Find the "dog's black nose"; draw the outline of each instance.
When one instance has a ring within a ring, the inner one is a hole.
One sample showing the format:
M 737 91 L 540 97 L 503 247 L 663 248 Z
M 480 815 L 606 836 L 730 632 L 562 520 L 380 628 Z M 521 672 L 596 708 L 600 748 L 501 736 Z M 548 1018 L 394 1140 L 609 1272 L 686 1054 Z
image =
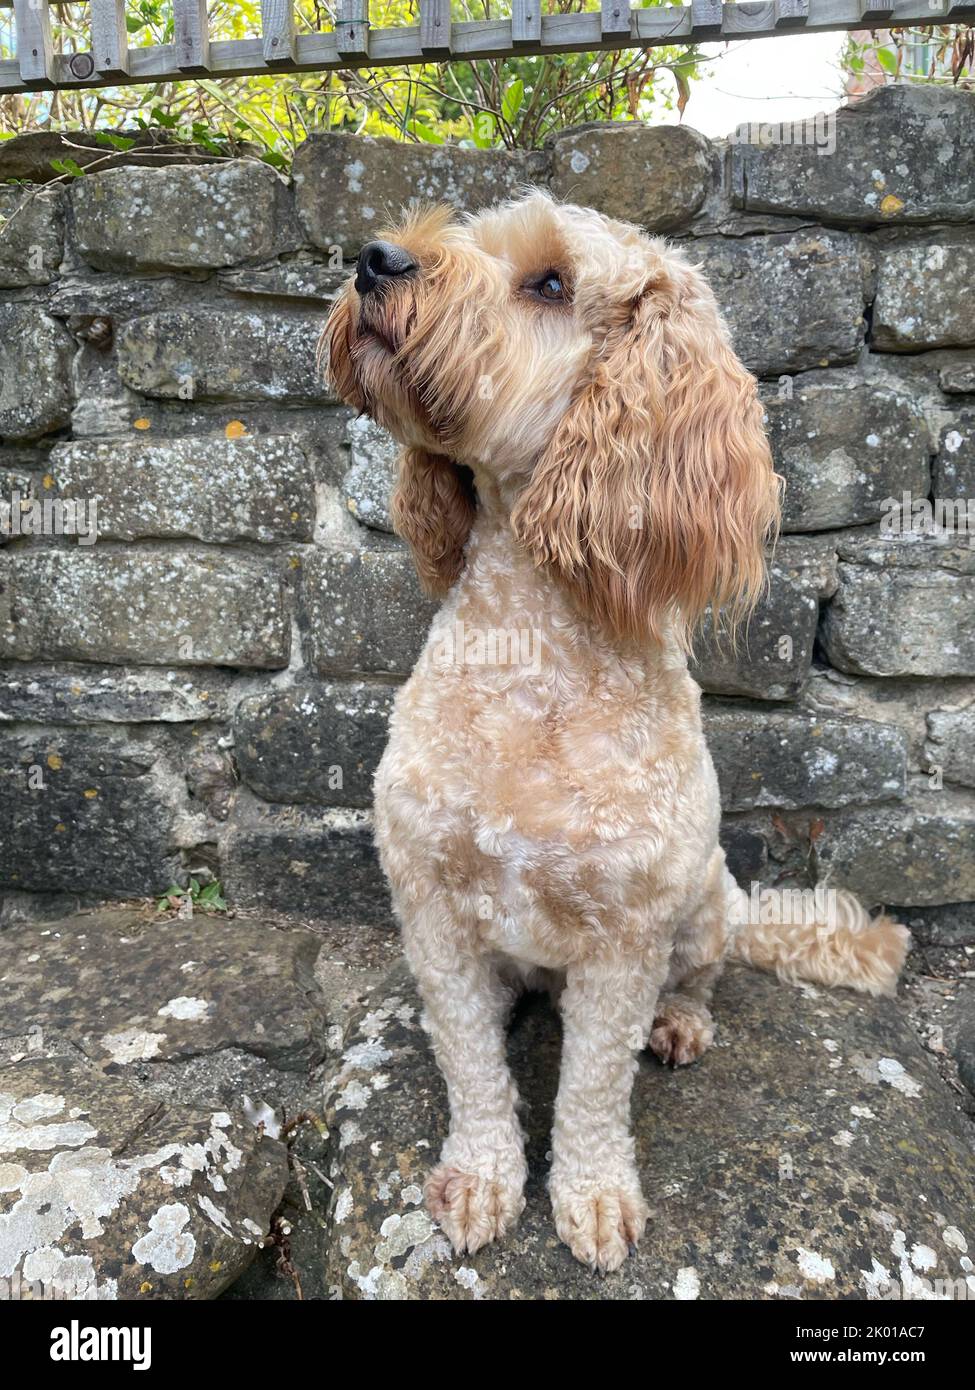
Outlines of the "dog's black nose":
M 384 241 L 373 241 L 363 246 L 358 257 L 355 287 L 360 295 L 371 293 L 386 281 L 405 275 L 416 269 L 415 263 L 404 248 Z

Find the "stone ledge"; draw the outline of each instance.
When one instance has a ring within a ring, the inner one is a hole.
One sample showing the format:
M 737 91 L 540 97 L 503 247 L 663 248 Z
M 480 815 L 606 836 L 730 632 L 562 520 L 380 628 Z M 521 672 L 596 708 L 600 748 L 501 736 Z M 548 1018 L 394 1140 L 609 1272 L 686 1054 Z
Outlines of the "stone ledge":
M 372 820 L 363 810 L 283 807 L 262 809 L 253 818 L 245 813 L 229 825 L 220 844 L 227 899 L 239 907 L 328 921 L 340 926 L 361 924 L 395 929 L 387 888 L 373 843 Z
M 975 220 L 975 101 L 970 93 L 943 87 L 883 86 L 841 108 L 835 116 L 811 118 L 805 123 L 818 140 L 795 141 L 792 132 L 801 122 L 772 126 L 767 144 L 736 143 L 732 150 L 732 195 L 736 205 L 747 210 L 811 216 L 830 222 L 866 225 L 964 221 Z
M 397 549 L 315 551 L 303 565 L 303 594 L 309 631 L 310 663 L 316 673 L 323 676 L 346 676 L 352 673 L 408 676 L 423 646 L 438 604 L 422 594 L 411 557 L 404 549 Z
M 264 1136 L 239 1113 L 166 1105 L 118 1078 L 106 1077 L 65 1056 L 41 1061 L 29 1057 L 4 1069 L 4 1095 L 0 1102 L 6 1149 L 0 1216 L 8 1230 L 0 1276 L 42 1289 L 38 1296 L 108 1300 L 213 1298 L 250 1264 L 285 1188 L 288 1162 L 283 1144 Z
M 315 360 L 324 320 L 320 314 L 243 311 L 222 309 L 218 312 L 172 309 L 131 318 L 118 334 L 118 371 L 123 383 L 133 390 L 152 397 L 189 402 L 198 400 L 322 404 L 335 404 Z
M 23 660 L 88 661 L 127 664 L 276 668 L 288 665 L 290 637 L 282 579 L 276 563 L 217 551 L 201 554 L 176 549 L 75 548 L 70 550 L 22 549 L 0 560 L 0 654 Z M 5 596 L 9 611 L 4 624 L 3 604 Z
M 785 478 L 782 525 L 785 532 L 806 532 L 853 526 L 880 519 L 885 499 L 907 492 L 925 498 L 931 487 L 928 432 L 923 414 L 908 395 L 868 384 L 852 375 L 846 383 L 788 380 L 776 393 L 763 395 L 770 439 L 776 470 Z
M 906 535 L 893 538 L 864 537 L 839 544 L 839 584 L 823 618 L 822 640 L 830 662 L 843 671 L 880 676 L 975 676 L 975 552 L 958 543 L 958 538 Z
M 911 802 L 902 806 L 853 808 L 826 818 L 823 832 L 813 840 L 815 878 L 854 890 L 864 900 L 873 903 L 895 902 L 910 906 L 932 906 L 975 899 L 975 809 L 970 798 L 956 793 L 918 793 Z
M 59 190 L 50 190 L 45 193 L 0 185 L 0 289 L 49 284 L 55 277 L 61 265 L 63 239 L 61 197 Z
M 396 686 L 347 681 L 310 683 L 285 692 L 273 692 L 244 699 L 237 707 L 233 722 L 236 760 L 242 780 L 268 802 L 369 808 L 372 803 L 372 779 L 388 737 L 388 724 Z
M 32 440 L 67 426 L 71 418 L 72 400 L 70 371 L 76 344 L 61 324 L 47 314 L 40 305 L 0 303 L 0 438 L 15 440 Z
M 749 370 L 764 377 L 855 361 L 863 340 L 864 295 L 857 238 L 850 233 L 813 228 L 804 231 L 740 238 L 699 238 L 690 249 L 694 259 L 703 261 L 702 267 L 728 323 L 735 348 Z
M 286 434 L 232 439 L 211 436 L 143 437 L 78 441 L 53 448 L 49 465 L 59 496 L 97 503 L 97 533 L 99 540 L 192 539 L 215 543 L 308 541 L 313 535 L 315 512 L 314 475 L 303 451 Z
M 448 203 L 458 210 L 473 211 L 516 193 L 523 184 L 543 181 L 549 164 L 545 154 L 470 150 L 452 146 L 417 146 L 388 139 L 327 133 L 310 136 L 295 155 L 293 179 L 299 220 L 311 244 L 322 249 L 337 247 L 348 254 L 356 252 L 413 203 Z
M 727 813 L 768 806 L 790 809 L 815 806 L 829 808 L 904 798 L 906 790 L 906 738 L 900 731 L 865 719 L 829 719 L 799 711 L 783 713 L 724 706 L 710 702 L 704 708 L 704 733 L 717 770 L 723 811 Z
M 274 249 L 276 193 L 280 179 L 268 165 L 244 160 L 200 167 L 182 165 L 156 169 L 129 168 L 90 173 L 70 187 L 73 241 L 80 256 L 96 269 L 158 270 L 169 269 L 216 269 L 267 256 Z
M 0 1202 L 0 1277 L 46 1282 L 34 1295 L 71 1297 L 70 1278 L 97 1282 L 97 1297 L 178 1300 L 220 1297 L 285 1298 L 329 1298 L 324 1279 L 328 1136 L 321 1118 L 321 1060 L 397 952 L 389 932 L 329 926 L 310 931 L 263 917 L 159 916 L 150 905 L 137 909 L 110 909 L 34 922 L 4 918 L 0 941 L 0 977 L 8 981 L 6 1018 L 0 1041 Z M 277 1209 L 289 1218 L 293 1277 L 277 1267 L 278 1247 L 261 1248 Z M 280 1125 L 306 1115 L 284 1141 Z
M 44 184 L 62 177 L 51 165 L 51 160 L 72 158 L 84 169 L 96 164 L 99 170 L 139 166 L 157 169 L 162 165 L 191 165 L 195 167 L 225 162 L 221 156 L 211 154 L 200 147 L 183 143 L 161 128 L 146 130 L 134 126 L 114 132 L 134 142 L 133 147 L 125 151 L 116 151 L 100 142 L 95 132 L 73 131 L 66 134 L 52 131 L 30 132 L 0 143 L 0 181 L 23 180 L 37 184 Z
M 47 892 L 88 890 L 127 898 L 165 890 L 178 869 L 178 857 L 174 844 L 174 812 L 153 772 L 160 754 L 153 748 L 121 737 L 109 739 L 92 731 L 59 730 L 0 733 L 0 887 Z
M 348 1298 L 376 1300 L 527 1299 L 879 1299 L 891 1276 L 916 1298 L 919 1278 L 965 1280 L 964 1252 L 975 1239 L 969 1132 L 896 1003 L 862 999 L 846 991 L 796 990 L 738 967 L 727 971 L 716 998 L 717 1043 L 696 1066 L 670 1071 L 642 1054 L 633 1105 L 637 1158 L 652 1214 L 641 1246 L 619 1272 L 601 1279 L 576 1261 L 557 1239 L 544 1186 L 560 1041 L 553 1012 L 538 998 L 517 1012 L 509 1048 L 529 1137 L 527 1207 L 512 1235 L 472 1256 L 456 1256 L 421 1204 L 422 1183 L 447 1132 L 445 1090 L 419 1022 L 420 1005 L 404 966 L 371 997 L 329 1085 L 327 1119 L 337 1137 L 327 1282 Z
M 975 320 L 965 303 L 966 290 L 975 275 L 975 246 L 955 232 L 949 232 L 936 239 L 930 235 L 921 243 L 886 247 L 878 252 L 877 286 L 872 319 L 871 346 L 877 352 L 915 352 L 934 349 L 964 347 L 975 344 Z
M 608 216 L 636 224 L 651 232 L 672 232 L 686 225 L 701 208 L 712 185 L 711 143 L 690 126 L 649 126 L 639 122 L 595 122 L 557 133 L 546 144 L 551 156 L 550 188 L 558 199 L 594 208 Z
M 74 917 L 50 926 L 22 926 L 0 937 L 0 970 L 10 990 L 4 1009 L 4 1031 L 26 1034 L 33 1024 L 42 1024 L 47 1045 L 75 1051 L 102 1070 L 122 1075 L 141 1063 L 163 1064 L 235 1048 L 256 1055 L 283 1071 L 303 1070 L 323 1060 L 326 1022 L 313 972 L 322 941 L 312 933 L 294 930 L 278 932 L 258 921 L 195 914 L 189 921 L 156 916 L 150 911 L 106 911 Z

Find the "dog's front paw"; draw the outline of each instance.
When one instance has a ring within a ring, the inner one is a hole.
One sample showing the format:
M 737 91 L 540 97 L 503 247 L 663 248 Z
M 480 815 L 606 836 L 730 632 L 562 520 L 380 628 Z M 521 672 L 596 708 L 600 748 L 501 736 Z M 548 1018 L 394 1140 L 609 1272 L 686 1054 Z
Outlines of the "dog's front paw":
M 672 997 L 660 1003 L 649 1041 L 650 1048 L 663 1063 L 673 1066 L 685 1065 L 696 1061 L 711 1045 L 715 1034 L 709 1009 L 695 1001 Z
M 636 1174 L 621 1182 L 581 1179 L 553 1178 L 551 1185 L 552 1204 L 558 1234 L 578 1260 L 603 1273 L 613 1272 L 621 1266 L 631 1248 L 637 1245 L 645 1227 L 648 1211 Z
M 490 1177 L 480 1176 L 442 1162 L 427 1176 L 424 1191 L 427 1208 L 450 1240 L 457 1253 L 473 1253 L 503 1235 L 515 1225 L 524 1207 L 524 1165 L 512 1165 L 516 1171 L 498 1173 Z

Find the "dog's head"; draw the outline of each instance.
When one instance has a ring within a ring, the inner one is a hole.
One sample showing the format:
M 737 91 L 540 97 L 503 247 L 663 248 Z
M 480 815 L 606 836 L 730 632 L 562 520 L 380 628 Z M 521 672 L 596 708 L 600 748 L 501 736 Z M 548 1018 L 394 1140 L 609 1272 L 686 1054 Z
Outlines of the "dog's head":
M 753 379 L 736 358 L 709 287 L 682 254 L 633 227 L 537 193 L 459 222 L 443 209 L 414 215 L 364 251 L 325 328 L 330 373 L 342 398 L 379 421 L 405 446 L 393 506 L 397 529 L 411 544 L 421 579 L 430 592 L 444 593 L 463 569 L 463 550 L 478 505 L 474 476 L 505 500 L 514 534 L 534 560 L 567 587 L 581 613 L 619 638 L 659 637 L 667 625 L 688 632 L 710 602 L 743 614 L 762 590 L 765 540 L 778 518 L 778 490 Z

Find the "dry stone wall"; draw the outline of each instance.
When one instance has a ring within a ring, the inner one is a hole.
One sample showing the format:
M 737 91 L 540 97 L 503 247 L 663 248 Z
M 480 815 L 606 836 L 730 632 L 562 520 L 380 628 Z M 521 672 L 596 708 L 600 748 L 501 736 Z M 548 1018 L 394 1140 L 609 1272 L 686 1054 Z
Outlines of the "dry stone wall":
M 883 534 L 889 497 L 975 503 L 975 98 L 965 92 L 889 87 L 841 113 L 817 145 L 772 140 L 709 142 L 692 130 L 596 125 L 563 134 L 537 154 L 501 154 L 319 135 L 300 149 L 290 183 L 255 161 L 91 170 L 69 187 L 0 183 L 0 499 L 15 506 L 0 547 L 0 920 L 63 906 L 66 898 L 147 896 L 194 869 L 220 876 L 235 903 L 339 921 L 392 923 L 371 845 L 370 788 L 396 686 L 411 669 L 431 614 L 389 520 L 390 441 L 331 397 L 316 367 L 316 343 L 343 268 L 388 215 L 416 197 L 477 209 L 532 182 L 680 240 L 706 268 L 745 362 L 759 376 L 778 468 L 787 481 L 784 526 L 765 599 L 737 653 L 707 629 L 695 655 L 726 812 L 724 838 L 741 881 L 829 878 L 898 907 L 933 937 L 975 938 L 975 552 L 964 533 Z M 60 500 L 68 534 L 29 534 L 31 517 Z M 0 146 L 0 180 L 32 166 L 20 140 Z M 85 531 L 97 502 L 97 540 Z

